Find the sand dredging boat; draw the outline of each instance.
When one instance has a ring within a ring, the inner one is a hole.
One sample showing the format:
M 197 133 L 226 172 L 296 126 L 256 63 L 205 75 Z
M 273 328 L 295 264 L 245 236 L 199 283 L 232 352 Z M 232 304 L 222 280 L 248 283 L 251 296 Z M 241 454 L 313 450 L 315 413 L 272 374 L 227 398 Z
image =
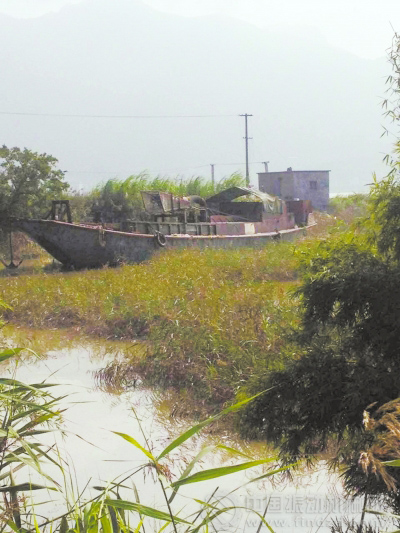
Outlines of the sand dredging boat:
M 312 225 L 311 203 L 306 200 L 296 200 L 288 202 L 251 188 L 241 187 L 232 187 L 206 199 L 197 196 L 177 197 L 169 193 L 154 191 L 142 191 L 145 212 L 143 220 L 125 220 L 118 223 L 86 223 L 76 224 L 72 222 L 68 201 L 54 201 L 49 219 L 37 219 L 11 218 L 0 220 L 0 226 L 8 230 L 24 232 L 67 268 L 92 268 L 129 262 L 137 263 L 148 259 L 158 250 L 187 247 L 202 248 L 222 248 L 259 247 L 274 239 L 291 240 Z

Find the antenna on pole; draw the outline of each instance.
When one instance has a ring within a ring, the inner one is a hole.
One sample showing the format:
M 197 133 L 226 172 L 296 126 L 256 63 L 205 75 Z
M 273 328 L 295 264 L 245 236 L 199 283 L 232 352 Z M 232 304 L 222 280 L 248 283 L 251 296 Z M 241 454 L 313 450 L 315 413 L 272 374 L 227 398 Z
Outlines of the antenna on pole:
M 213 189 L 214 192 L 215 190 L 215 179 L 214 166 L 215 166 L 214 164 L 210 164 L 211 168 L 211 178 Z
M 250 138 L 248 136 L 248 117 L 254 116 L 251 114 L 246 114 L 248 113 L 239 115 L 245 117 L 245 138 L 244 136 L 245 142 L 246 162 L 246 185 L 248 186 L 250 185 L 249 168 L 248 146 L 248 142 Z
M 264 161 L 266 162 L 263 162 L 265 169 L 265 173 L 268 173 L 269 171 L 268 167 L 269 161 Z

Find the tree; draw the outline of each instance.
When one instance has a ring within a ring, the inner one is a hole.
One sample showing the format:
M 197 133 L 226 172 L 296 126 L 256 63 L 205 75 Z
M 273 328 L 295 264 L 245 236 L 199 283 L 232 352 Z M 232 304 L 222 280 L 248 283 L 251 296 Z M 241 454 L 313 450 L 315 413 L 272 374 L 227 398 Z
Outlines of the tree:
M 397 447 L 393 445 L 389 429 L 385 429 L 381 423 L 367 427 L 363 422 L 381 414 L 384 404 L 389 410 L 400 395 L 400 210 L 399 141 L 396 142 L 389 175 L 381 182 L 375 181 L 368 199 L 369 213 L 357 230 L 317 243 L 303 259 L 301 269 L 302 279 L 298 291 L 301 298 L 301 318 L 298 328 L 291 337 L 291 342 L 295 343 L 296 356 L 282 368 L 255 379 L 252 386 L 256 390 L 272 389 L 268 394 L 257 399 L 247 410 L 242 422 L 280 447 L 282 459 L 287 463 L 302 457 L 311 460 L 323 452 L 329 451 L 334 465 L 341 467 L 346 487 L 352 495 L 364 494 L 383 499 L 398 512 L 400 511 L 400 473 L 391 467 L 387 476 L 384 469 L 366 468 L 365 457 L 370 457 L 372 449 L 380 449 L 379 464 L 400 458 L 400 433 L 397 434 Z M 390 76 L 391 95 L 395 97 L 393 118 L 399 123 L 400 81 L 400 36 L 396 35 L 390 57 L 395 75 L 396 84 Z M 390 441 L 392 445 L 384 447 L 381 443 Z M 400 414 L 396 411 L 395 419 L 400 421 Z M 392 479 L 392 485 L 388 487 L 387 479 Z
M 56 168 L 57 159 L 47 154 L 40 154 L 26 149 L 10 148 L 4 145 L 0 149 L 0 212 L 3 217 L 13 216 L 24 217 L 42 217 L 49 209 L 51 200 L 59 198 L 70 187 L 64 180 L 64 173 Z
M 371 245 L 366 235 L 354 233 L 323 242 L 304 259 L 301 284 L 297 292 L 301 297 L 301 320 L 298 328 L 290 338 L 296 356 L 283 367 L 254 379 L 250 393 L 260 390 L 272 389 L 264 397 L 260 397 L 247 410 L 242 420 L 246 431 L 250 426 L 254 436 L 262 436 L 279 447 L 282 460 L 287 464 L 301 458 L 311 461 L 324 453 L 331 457 L 331 466 L 340 468 L 347 489 L 351 495 L 367 495 L 383 500 L 399 514 L 400 508 L 400 471 L 390 468 L 389 475 L 393 477 L 397 487 L 388 489 L 385 481 L 380 472 L 370 472 L 366 476 L 361 459 L 371 447 L 375 435 L 364 427 L 365 412 L 371 417 L 382 406 L 396 400 L 400 395 L 400 314 L 400 256 L 393 253 L 389 255 L 379 252 L 378 245 L 382 233 L 377 233 L 377 243 Z M 383 463 L 400 457 L 400 443 L 399 432 L 397 451 L 394 447 L 384 450 L 380 459 Z M 400 196 L 400 183 L 396 192 Z

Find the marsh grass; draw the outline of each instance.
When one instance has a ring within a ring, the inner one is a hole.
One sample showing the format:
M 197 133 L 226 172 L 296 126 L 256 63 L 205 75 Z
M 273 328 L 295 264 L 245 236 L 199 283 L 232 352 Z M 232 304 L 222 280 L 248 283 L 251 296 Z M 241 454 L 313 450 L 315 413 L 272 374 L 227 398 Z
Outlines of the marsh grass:
M 12 308 L 2 314 L 9 321 L 27 326 L 41 328 L 74 328 L 78 331 L 110 338 L 141 340 L 140 349 L 120 364 L 120 373 L 109 368 L 108 373 L 114 373 L 117 380 L 123 371 L 126 380 L 134 380 L 137 373 L 150 383 L 171 386 L 192 391 L 203 401 L 211 400 L 218 404 L 232 399 L 237 391 L 259 365 L 277 365 L 285 355 L 281 332 L 296 321 L 296 301 L 287 296 L 296 282 L 296 261 L 293 245 L 286 243 L 272 244 L 261 250 L 185 250 L 162 254 L 145 264 L 124 266 L 120 268 L 68 273 L 44 273 L 0 279 L 0 298 L 8 302 Z
M 77 332 L 112 339 L 132 340 L 132 349 L 100 372 L 98 377 L 105 386 L 121 385 L 132 386 L 140 380 L 150 386 L 172 387 L 195 400 L 201 414 L 205 406 L 216 408 L 233 399 L 250 378 L 283 366 L 286 360 L 298 356 L 288 334 L 299 321 L 299 300 L 294 291 L 298 283 L 298 270 L 303 256 L 319 246 L 319 240 L 314 236 L 297 243 L 272 243 L 261 249 L 207 250 L 184 250 L 168 251 L 155 256 L 149 262 L 117 268 L 75 272 L 43 272 L 0 279 L 0 297 L 13 308 L 3 312 L 3 317 L 9 321 L 24 326 L 47 329 L 72 328 Z M 333 217 L 328 217 L 326 226 L 338 233 Z

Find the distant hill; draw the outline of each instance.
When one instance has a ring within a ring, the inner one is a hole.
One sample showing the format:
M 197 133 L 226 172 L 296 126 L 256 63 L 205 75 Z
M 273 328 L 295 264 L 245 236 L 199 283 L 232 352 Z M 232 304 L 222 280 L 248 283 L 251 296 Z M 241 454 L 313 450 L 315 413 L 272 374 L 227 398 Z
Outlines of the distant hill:
M 384 93 L 384 77 L 390 71 L 385 59 L 368 61 L 332 47 L 313 31 L 303 27 L 295 34 L 275 34 L 232 19 L 218 17 L 188 18 L 158 12 L 135 0 L 90 0 L 35 19 L 19 20 L 0 15 L 1 78 L 0 91 L 0 111 L 43 113 L 115 115 L 237 115 L 245 112 L 255 114 L 250 120 L 250 157 L 252 161 L 270 160 L 270 170 L 282 170 L 289 166 L 300 169 L 331 169 L 331 191 L 352 190 L 363 192 L 374 170 L 383 173 L 381 152 L 388 149 L 388 140 L 380 141 L 381 110 L 378 97 Z M 146 168 L 157 171 L 191 168 L 190 173 L 209 174 L 208 163 L 215 163 L 218 175 L 232 171 L 238 166 L 218 166 L 218 163 L 235 163 L 244 161 L 243 121 L 240 117 L 153 119 L 99 119 L 0 115 L 0 143 L 51 153 L 60 160 L 61 168 L 69 171 L 68 178 L 73 184 L 88 187 L 118 173 L 121 178 Z M 253 165 L 253 182 L 257 171 L 262 171 L 262 165 Z

